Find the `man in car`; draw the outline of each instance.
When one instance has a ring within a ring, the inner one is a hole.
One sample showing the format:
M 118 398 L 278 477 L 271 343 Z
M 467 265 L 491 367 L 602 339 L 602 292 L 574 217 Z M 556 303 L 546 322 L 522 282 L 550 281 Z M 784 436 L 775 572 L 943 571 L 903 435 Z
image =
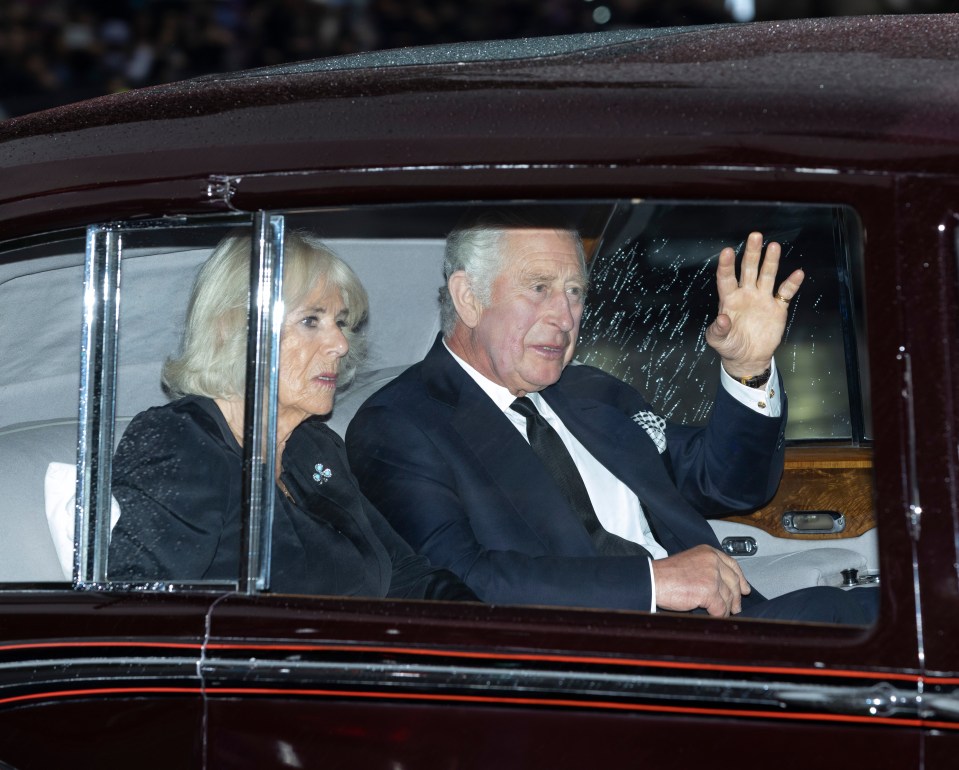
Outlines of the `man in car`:
M 797 269 L 776 287 L 780 247 L 770 243 L 763 258 L 761 233 L 749 234 L 738 281 L 733 248 L 722 250 L 716 271 L 720 310 L 705 337 L 721 359 L 721 381 L 708 425 L 698 428 L 666 424 L 636 390 L 593 367 L 572 365 L 587 284 L 584 255 L 579 234 L 549 221 L 527 223 L 489 214 L 449 235 L 445 262 L 446 286 L 441 292 L 444 331 L 427 356 L 369 399 L 351 422 L 347 437 L 350 460 L 364 492 L 414 548 L 460 576 L 486 602 L 706 612 L 710 614 L 863 623 L 870 619 L 857 602 L 838 588 L 809 588 L 767 601 L 750 587 L 736 561 L 722 552 L 704 516 L 757 508 L 773 496 L 782 472 L 786 404 L 773 356 L 784 332 L 788 305 L 804 279 Z

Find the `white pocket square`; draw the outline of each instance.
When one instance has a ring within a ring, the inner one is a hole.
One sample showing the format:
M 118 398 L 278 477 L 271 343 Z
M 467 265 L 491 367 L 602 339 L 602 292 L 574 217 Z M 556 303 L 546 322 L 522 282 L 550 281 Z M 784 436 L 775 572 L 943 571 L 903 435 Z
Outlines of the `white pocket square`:
M 660 454 L 665 453 L 666 449 L 666 440 L 665 431 L 666 423 L 663 418 L 650 411 L 638 412 L 632 416 L 633 421 L 644 429 L 656 446 Z

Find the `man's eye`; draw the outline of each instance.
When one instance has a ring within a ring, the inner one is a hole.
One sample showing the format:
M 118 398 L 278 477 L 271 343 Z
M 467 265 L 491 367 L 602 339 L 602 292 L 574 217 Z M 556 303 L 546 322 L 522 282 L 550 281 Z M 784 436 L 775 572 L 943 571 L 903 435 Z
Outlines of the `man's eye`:
M 533 286 L 533 291 L 537 293 L 545 293 L 547 290 L 547 286 L 544 284 L 537 284 Z
M 585 293 L 581 287 L 569 287 L 568 292 L 571 296 L 577 299 L 582 299 Z

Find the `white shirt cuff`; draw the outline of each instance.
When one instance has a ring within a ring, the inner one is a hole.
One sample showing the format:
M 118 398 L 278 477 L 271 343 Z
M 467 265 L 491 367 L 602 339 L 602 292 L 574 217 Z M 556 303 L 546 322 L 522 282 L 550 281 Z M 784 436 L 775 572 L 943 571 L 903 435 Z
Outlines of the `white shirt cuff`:
M 723 386 L 730 395 L 742 404 L 759 413 L 771 417 L 781 417 L 782 403 L 775 358 L 770 365 L 770 378 L 764 386 L 759 388 L 753 388 L 743 385 L 740 381 L 728 374 L 721 363 L 721 382 Z

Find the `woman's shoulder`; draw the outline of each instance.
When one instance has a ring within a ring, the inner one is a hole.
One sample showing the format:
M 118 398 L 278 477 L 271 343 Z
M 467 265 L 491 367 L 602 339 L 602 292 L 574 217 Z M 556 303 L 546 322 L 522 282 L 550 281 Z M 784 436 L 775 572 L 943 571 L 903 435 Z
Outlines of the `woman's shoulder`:
M 210 440 L 225 444 L 227 438 L 222 434 L 228 429 L 214 401 L 205 397 L 190 395 L 162 405 L 151 407 L 135 416 L 125 431 L 121 443 L 146 441 L 155 444 L 165 444 L 172 440 L 178 443 L 183 440 L 205 443 Z
M 306 441 L 325 446 L 333 446 L 339 451 L 345 453 L 345 445 L 342 438 L 326 424 L 324 417 L 320 416 L 314 416 L 307 419 L 296 428 L 290 438 L 296 438 L 302 441 Z
M 335 460 L 338 465 L 348 467 L 345 445 L 341 437 L 326 425 L 322 417 L 312 417 L 299 424 L 287 440 L 283 452 L 283 467 L 292 469 L 302 466 L 312 467 L 317 458 L 327 458 L 323 463 L 328 463 Z
M 136 415 L 130 422 L 130 426 L 173 426 L 177 424 L 186 422 L 209 423 L 213 421 L 210 411 L 210 407 L 217 408 L 212 399 L 189 395 L 164 404 L 150 407 Z

